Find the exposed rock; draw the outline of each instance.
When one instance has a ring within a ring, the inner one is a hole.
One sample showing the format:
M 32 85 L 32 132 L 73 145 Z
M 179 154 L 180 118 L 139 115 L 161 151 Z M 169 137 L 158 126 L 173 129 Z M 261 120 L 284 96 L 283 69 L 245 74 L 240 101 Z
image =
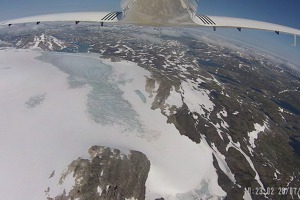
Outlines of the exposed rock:
M 123 200 L 132 198 L 141 200 L 145 198 L 145 183 L 147 179 L 150 168 L 150 162 L 144 154 L 136 151 L 130 151 L 129 155 L 122 154 L 119 150 L 106 147 L 94 146 L 89 149 L 90 159 L 85 159 L 79 158 L 71 163 L 68 167 L 68 170 L 61 177 L 60 184 L 63 184 L 67 176 L 72 176 L 75 180 L 75 184 L 68 194 L 65 191 L 60 195 L 53 198 L 49 198 L 49 200 L 69 200 L 73 199 L 90 200 Z

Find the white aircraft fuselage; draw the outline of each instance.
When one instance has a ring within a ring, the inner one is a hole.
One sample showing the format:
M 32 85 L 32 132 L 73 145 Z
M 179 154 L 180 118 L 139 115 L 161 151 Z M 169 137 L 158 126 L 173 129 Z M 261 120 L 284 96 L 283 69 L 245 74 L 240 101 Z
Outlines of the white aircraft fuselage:
M 158 26 L 162 25 L 167 26 L 177 26 L 178 24 L 191 25 L 195 25 L 193 19 L 197 10 L 198 0 L 121 0 L 121 8 L 123 12 L 124 16 L 124 20 L 128 23 L 153 26 Z

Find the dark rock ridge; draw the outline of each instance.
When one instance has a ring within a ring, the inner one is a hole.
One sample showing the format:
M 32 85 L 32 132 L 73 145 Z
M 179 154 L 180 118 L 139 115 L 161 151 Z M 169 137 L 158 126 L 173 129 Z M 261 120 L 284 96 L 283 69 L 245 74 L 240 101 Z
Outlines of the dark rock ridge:
M 145 183 L 147 179 L 150 168 L 150 163 L 146 156 L 140 152 L 136 151 L 132 151 L 127 155 L 123 154 L 117 149 L 112 149 L 107 147 L 97 146 L 92 146 L 89 150 L 90 159 L 85 159 L 79 158 L 75 160 L 68 166 L 68 170 L 61 177 L 60 184 L 63 184 L 66 177 L 72 175 L 75 180 L 75 184 L 68 194 L 65 191 L 61 194 L 52 198 L 48 196 L 48 200 L 69 200 L 73 199 L 90 200 L 115 200 L 136 199 L 141 200 L 145 199 Z

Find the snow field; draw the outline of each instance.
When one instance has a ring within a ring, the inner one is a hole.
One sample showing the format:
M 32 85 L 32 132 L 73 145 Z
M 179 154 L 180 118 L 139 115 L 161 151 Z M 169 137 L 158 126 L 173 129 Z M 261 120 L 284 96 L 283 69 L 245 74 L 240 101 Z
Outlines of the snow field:
M 0 152 L 0 159 L 4 161 L 1 166 L 0 175 L 0 191 L 4 199 L 45 199 L 45 190 L 50 187 L 49 195 L 52 197 L 61 193 L 63 189 L 70 190 L 74 181 L 71 177 L 62 185 L 57 185 L 61 174 L 71 162 L 79 157 L 88 158 L 87 150 L 94 145 L 108 146 L 112 148 L 117 148 L 124 152 L 131 150 L 137 150 L 143 152 L 151 162 L 151 167 L 146 185 L 146 198 L 159 197 L 168 197 L 175 200 L 178 193 L 188 193 L 200 187 L 203 181 L 209 182 L 209 193 L 216 196 L 223 196 L 227 194 L 217 185 L 217 177 L 212 158 L 213 150 L 209 147 L 204 138 L 200 144 L 194 143 L 185 136 L 181 136 L 173 124 L 167 124 L 167 118 L 161 114 L 161 110 L 151 110 L 151 102 L 153 101 L 145 91 L 146 77 L 152 76 L 149 72 L 132 63 L 123 61 L 117 63 L 113 63 L 107 60 L 100 60 L 97 55 L 83 55 L 92 59 L 102 68 L 102 63 L 112 66 L 111 81 L 118 81 L 120 75 L 129 81 L 118 86 L 123 92 L 124 101 L 128 101 L 138 115 L 143 128 L 144 133 L 139 136 L 135 133 L 129 132 L 119 125 L 104 126 L 92 120 L 87 110 L 87 96 L 91 89 L 89 85 L 80 88 L 70 89 L 67 75 L 51 64 L 34 59 L 42 53 L 36 51 L 26 50 L 5 50 L 0 52 L 1 66 L 10 67 L 6 69 L 0 69 Z M 25 103 L 32 97 L 45 93 L 45 99 L 33 108 L 28 108 Z M 136 93 L 136 89 L 141 91 L 147 99 L 145 104 Z M 53 178 L 49 179 L 50 174 L 55 169 L 55 174 Z M 74 55 L 60 54 L 71 59 Z M 206 92 L 197 94 L 206 98 Z M 195 105 L 195 111 L 200 109 L 199 105 Z M 195 96 L 190 90 L 190 95 Z M 182 89 L 186 89 L 188 84 Z

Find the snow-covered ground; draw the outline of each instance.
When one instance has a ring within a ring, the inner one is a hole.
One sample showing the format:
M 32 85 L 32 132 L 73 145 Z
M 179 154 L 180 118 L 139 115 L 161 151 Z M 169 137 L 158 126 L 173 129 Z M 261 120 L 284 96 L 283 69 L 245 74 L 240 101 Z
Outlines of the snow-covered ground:
M 209 196 L 208 192 L 213 195 L 222 196 L 227 194 L 217 185 L 217 174 L 213 164 L 213 154 L 218 155 L 218 163 L 223 159 L 221 154 L 209 147 L 204 138 L 200 144 L 194 143 L 185 136 L 181 136 L 173 124 L 168 124 L 167 119 L 159 109 L 153 111 L 150 106 L 154 99 L 145 91 L 146 77 L 152 77 L 149 72 L 130 62 L 114 62 L 99 59 L 98 55 L 84 54 L 43 53 L 37 51 L 8 49 L 0 51 L 0 157 L 1 161 L 0 174 L 0 192 L 3 199 L 45 199 L 45 190 L 50 187 L 49 195 L 53 196 L 62 193 L 63 189 L 69 190 L 75 180 L 69 179 L 62 185 L 58 184 L 60 176 L 68 165 L 79 157 L 88 158 L 87 150 L 94 145 L 108 146 L 126 152 L 133 150 L 140 151 L 146 155 L 152 164 L 146 184 L 146 199 L 152 199 L 162 197 L 166 199 L 182 199 L 202 188 L 203 196 Z M 206 92 L 200 92 L 193 94 L 194 88 L 188 89 L 189 85 L 185 84 L 183 88 L 185 93 L 185 99 L 192 97 L 203 98 L 203 104 L 207 104 L 213 109 Z M 195 111 L 201 112 L 203 105 L 196 105 Z M 50 175 L 55 170 L 54 178 L 49 179 Z M 189 106 L 193 109 L 193 102 L 189 102 Z M 225 162 L 223 170 L 228 170 Z M 230 171 L 231 179 L 235 181 Z M 169 103 L 174 102 L 169 98 Z M 115 95 L 114 100 L 111 95 Z

